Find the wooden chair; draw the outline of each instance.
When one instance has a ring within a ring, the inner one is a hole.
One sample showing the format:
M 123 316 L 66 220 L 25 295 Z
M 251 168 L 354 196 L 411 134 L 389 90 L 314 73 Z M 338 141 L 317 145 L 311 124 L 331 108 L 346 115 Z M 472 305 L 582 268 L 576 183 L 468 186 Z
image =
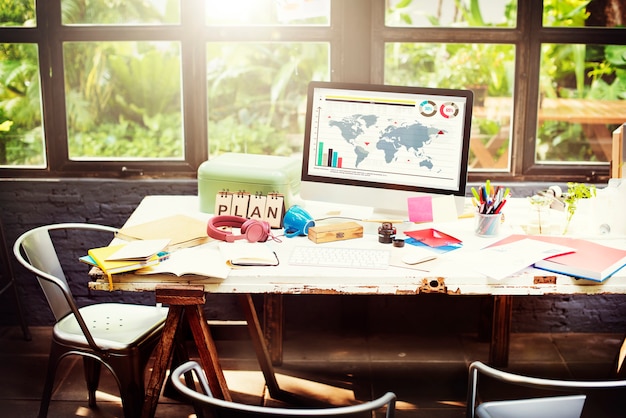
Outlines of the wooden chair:
M 107 233 L 112 237 L 116 229 L 111 227 L 91 224 L 67 223 L 38 227 L 24 233 L 16 241 L 13 248 L 15 257 L 27 269 L 36 275 L 56 320 L 54 325 L 46 379 L 38 417 L 46 417 L 51 398 L 57 366 L 64 357 L 71 355 L 82 356 L 89 397 L 89 407 L 96 407 L 95 393 L 98 387 L 101 365 L 110 370 L 119 387 L 124 414 L 127 418 L 139 416 L 144 398 L 144 370 L 151 354 L 159 339 L 168 310 L 160 307 L 117 303 L 99 303 L 78 308 L 56 252 L 50 231 L 61 231 L 67 234 L 70 230 L 97 231 Z
M 389 418 L 394 417 L 396 397 L 395 393 L 389 392 L 376 399 L 356 405 L 324 408 L 277 408 L 251 405 L 218 399 L 212 396 L 206 376 L 199 364 L 194 361 L 188 361 L 172 371 L 172 382 L 175 388 L 193 401 L 208 407 L 215 416 L 221 417 L 225 416 L 240 417 L 251 416 L 260 417 L 339 417 L 372 416 L 372 412 L 386 408 L 385 416 Z M 187 381 L 191 381 L 192 376 L 187 373 L 192 373 L 199 382 L 202 392 L 187 386 L 181 378 L 187 375 Z

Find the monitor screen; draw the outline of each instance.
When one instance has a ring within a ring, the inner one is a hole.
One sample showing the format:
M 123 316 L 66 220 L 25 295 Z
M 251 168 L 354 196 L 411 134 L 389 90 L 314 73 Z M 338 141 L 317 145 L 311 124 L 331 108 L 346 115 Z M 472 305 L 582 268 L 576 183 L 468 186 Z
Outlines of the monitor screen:
M 379 85 L 367 85 L 333 82 L 313 82 L 309 84 L 303 156 L 301 194 L 304 199 L 372 206 L 387 212 L 406 211 L 406 198 L 423 193 L 464 197 L 466 188 L 473 95 L 470 90 L 459 90 Z

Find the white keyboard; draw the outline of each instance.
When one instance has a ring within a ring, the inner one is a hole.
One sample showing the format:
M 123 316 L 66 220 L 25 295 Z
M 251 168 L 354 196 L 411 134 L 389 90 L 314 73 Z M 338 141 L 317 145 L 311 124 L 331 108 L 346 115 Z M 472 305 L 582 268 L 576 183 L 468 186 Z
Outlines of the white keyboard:
M 327 247 L 320 246 L 298 246 L 294 248 L 288 264 L 297 265 L 328 267 L 363 268 L 370 269 L 385 269 L 389 267 L 390 254 L 389 250 L 379 249 L 353 248 Z

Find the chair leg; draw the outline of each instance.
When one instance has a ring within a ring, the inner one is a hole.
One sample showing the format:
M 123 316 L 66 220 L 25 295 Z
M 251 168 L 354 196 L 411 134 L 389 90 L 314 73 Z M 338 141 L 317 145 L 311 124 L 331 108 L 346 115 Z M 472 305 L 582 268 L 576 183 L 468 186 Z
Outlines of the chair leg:
M 83 362 L 84 374 L 89 396 L 89 400 L 88 402 L 89 408 L 96 408 L 96 392 L 98 388 L 100 379 L 101 369 L 101 362 L 91 357 L 83 356 Z
M 129 418 L 140 417 L 143 405 L 145 394 L 144 374 L 145 368 L 145 363 L 136 352 L 134 355 L 126 356 L 108 360 L 108 365 L 115 376 L 118 382 L 124 417 Z
M 53 341 L 51 345 L 45 381 L 38 416 L 40 418 L 46 418 L 51 400 L 58 364 L 63 356 L 63 354 L 66 352 Z

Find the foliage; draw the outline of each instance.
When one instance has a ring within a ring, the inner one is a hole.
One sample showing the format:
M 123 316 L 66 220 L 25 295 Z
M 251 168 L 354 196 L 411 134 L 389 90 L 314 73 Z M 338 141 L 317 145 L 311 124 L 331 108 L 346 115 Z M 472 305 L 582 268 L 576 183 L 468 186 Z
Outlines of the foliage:
M 97 130 L 79 131 L 69 137 L 70 154 L 84 158 L 102 158 L 108 156 L 122 156 L 130 158 L 183 158 L 183 150 L 180 139 L 180 131 L 177 127 L 181 126 L 180 114 L 175 113 L 167 115 L 158 114 L 153 117 L 146 116 L 144 122 L 140 124 L 122 118 L 117 123 L 104 123 Z
M 39 165 L 43 164 L 42 154 L 43 146 L 41 123 L 39 70 L 37 64 L 37 47 L 32 44 L 0 44 L 0 122 L 11 120 L 11 130 L 0 132 L 0 165 L 10 164 L 15 165 Z
M 606 100 L 626 99 L 626 46 L 617 45 L 546 44 L 542 46 L 540 82 L 540 94 L 542 98 L 576 98 Z M 555 121 L 545 121 L 539 125 L 538 133 L 537 154 L 539 159 L 554 161 L 598 161 L 591 148 L 581 125 Z M 589 0 L 544 0 L 545 12 L 544 26 L 556 26 L 583 27 L 589 15 L 586 9 Z M 615 126 L 608 126 L 607 131 L 613 131 Z
M 0 0 L 0 26 L 32 26 L 35 19 L 34 0 Z
M 596 187 L 593 185 L 587 185 L 583 183 L 567 182 L 568 188 L 567 194 L 564 197 L 564 201 L 567 205 L 567 213 L 566 223 L 563 234 L 567 233 L 569 226 L 577 208 L 577 204 L 580 199 L 585 199 L 594 197 L 596 194 Z
M 283 155 L 289 155 L 295 152 L 288 140 L 287 134 L 298 134 L 303 131 L 303 114 L 294 110 L 303 109 L 307 84 L 312 80 L 326 80 L 328 76 L 328 50 L 326 45 L 311 43 L 252 43 L 246 44 L 214 43 L 207 46 L 208 62 L 207 66 L 209 137 L 210 154 L 231 151 Z

